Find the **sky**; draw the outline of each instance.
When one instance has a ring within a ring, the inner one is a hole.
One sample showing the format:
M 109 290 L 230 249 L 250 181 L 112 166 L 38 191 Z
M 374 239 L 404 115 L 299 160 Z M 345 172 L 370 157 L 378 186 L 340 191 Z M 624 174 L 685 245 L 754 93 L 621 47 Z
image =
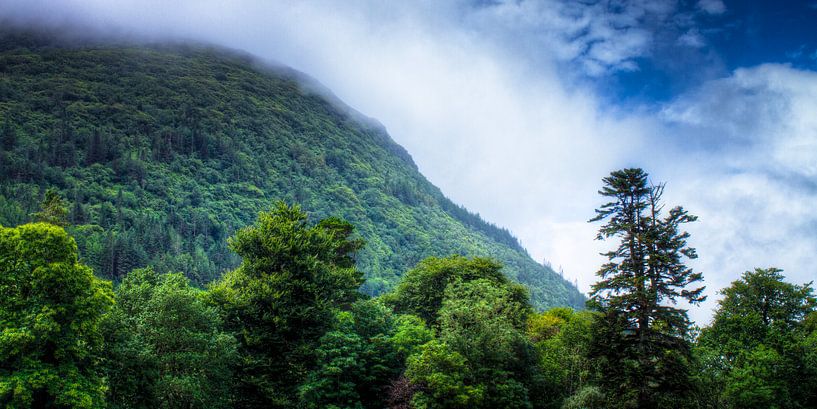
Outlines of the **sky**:
M 246 51 L 264 59 L 293 67 L 317 79 L 348 105 L 382 123 L 396 141 L 408 149 L 423 174 L 453 200 L 514 233 L 537 261 L 548 261 L 587 292 L 604 258 L 598 254 L 616 243 L 594 241 L 598 225 L 587 222 L 604 200 L 597 194 L 603 177 L 622 167 L 643 167 L 655 183 L 666 182 L 665 200 L 669 206 L 680 205 L 700 219 L 687 227 L 700 257 L 688 264 L 704 274 L 709 300 L 689 311 L 700 326 L 708 324 L 720 290 L 754 267 L 780 267 L 792 282 L 805 283 L 817 277 L 817 100 L 817 1 L 642 0 L 638 1 L 502 0 L 333 1 L 207 0 L 116 0 L 0 0 L 0 17 L 23 24 L 72 27 L 102 36 L 131 36 L 151 40 L 197 40 Z

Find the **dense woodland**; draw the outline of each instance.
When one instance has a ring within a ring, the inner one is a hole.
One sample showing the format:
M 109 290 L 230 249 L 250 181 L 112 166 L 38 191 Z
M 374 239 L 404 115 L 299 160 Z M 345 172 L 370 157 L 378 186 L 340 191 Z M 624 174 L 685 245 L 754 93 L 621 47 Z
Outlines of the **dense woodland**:
M 591 220 L 611 247 L 586 306 L 574 300 L 565 282 L 547 270 L 526 268 L 530 260 L 512 236 L 453 205 L 418 174 L 406 154 L 380 131 L 279 74 L 262 74 L 239 58 L 201 49 L 87 48 L 47 47 L 27 36 L 5 37 L 0 48 L 0 112 L 3 116 L 0 224 L 0 405 L 9 408 L 726 408 L 817 408 L 817 304 L 811 284 L 790 284 L 778 268 L 748 270 L 724 290 L 711 324 L 696 328 L 676 302 L 701 303 L 703 274 L 686 266 L 698 253 L 688 246 L 684 226 L 697 220 L 681 207 L 667 208 L 662 199 L 664 184 L 653 185 L 643 169 L 619 169 L 603 179 L 600 194 L 607 201 Z M 269 202 L 275 193 L 288 201 Z
M 596 221 L 604 221 L 598 235 L 621 244 L 601 269 L 587 311 L 562 307 L 536 312 L 525 287 L 506 278 L 496 260 L 458 256 L 425 259 L 406 273 L 395 289 L 374 299 L 358 291 L 364 281 L 354 256 L 365 245 L 349 222 L 333 217 L 313 221 L 298 207 L 281 203 L 230 238 L 229 245 L 243 263 L 202 290 L 180 273 L 159 274 L 151 267 L 131 270 L 117 285 L 99 278 L 79 260 L 76 241 L 62 228 L 70 211 L 60 197 L 52 191 L 33 216 L 40 222 L 0 230 L 0 403 L 9 408 L 733 408 L 814 408 L 817 401 L 817 304 L 810 284 L 789 284 L 775 268 L 749 270 L 724 291 L 712 324 L 702 329 L 692 327 L 684 311 L 667 302 L 683 298 L 692 303 L 701 301 L 700 275 L 683 265 L 696 252 L 687 246 L 683 225 L 696 219 L 678 207 L 662 215 L 661 186 L 647 185 L 647 175 L 637 168 L 613 172 L 601 192 L 612 201 L 598 210 Z
M 503 262 L 505 273 L 528 287 L 535 306 L 583 305 L 584 296 L 551 269 L 534 261 L 507 230 L 498 228 L 450 201 L 420 174 L 408 153 L 388 136 L 382 126 L 343 105 L 313 80 L 284 67 L 272 67 L 231 51 L 192 45 L 154 45 L 82 43 L 65 44 L 48 34 L 9 30 L 0 33 L 0 224 L 11 226 L 28 222 L 48 189 L 56 189 L 69 204 L 70 233 L 75 236 L 83 261 L 102 277 L 118 282 L 132 269 L 151 266 L 158 272 L 182 272 L 197 285 L 206 284 L 239 264 L 241 259 L 227 248 L 227 239 L 277 200 L 299 204 L 314 217 L 340 216 L 353 223 L 367 244 L 357 255 L 358 266 L 368 277 L 362 291 L 373 296 L 394 288 L 401 274 L 428 256 L 489 256 Z

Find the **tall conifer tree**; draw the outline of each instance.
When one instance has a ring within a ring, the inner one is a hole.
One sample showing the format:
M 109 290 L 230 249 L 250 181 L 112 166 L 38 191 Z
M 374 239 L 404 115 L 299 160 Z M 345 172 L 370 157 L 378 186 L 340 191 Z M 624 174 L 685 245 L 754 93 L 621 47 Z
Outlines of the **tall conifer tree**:
M 602 385 L 615 406 L 649 408 L 677 406 L 689 388 L 687 370 L 689 351 L 688 332 L 690 325 L 686 310 L 676 307 L 678 299 L 694 304 L 704 300 L 703 287 L 692 288 L 702 280 L 702 275 L 683 264 L 685 260 L 697 258 L 695 250 L 687 245 L 688 233 L 681 231 L 682 225 L 697 220 L 681 207 L 672 208 L 664 217 L 661 199 L 664 184 L 653 185 L 648 182 L 648 174 L 641 169 L 622 169 L 603 179 L 604 187 L 598 192 L 610 201 L 599 208 L 591 222 L 603 221 L 597 240 L 616 239 L 621 241 L 615 249 L 604 254 L 609 259 L 596 274 L 601 278 L 592 288 L 590 303 L 604 314 L 596 326 L 592 354 L 599 362 L 603 375 Z

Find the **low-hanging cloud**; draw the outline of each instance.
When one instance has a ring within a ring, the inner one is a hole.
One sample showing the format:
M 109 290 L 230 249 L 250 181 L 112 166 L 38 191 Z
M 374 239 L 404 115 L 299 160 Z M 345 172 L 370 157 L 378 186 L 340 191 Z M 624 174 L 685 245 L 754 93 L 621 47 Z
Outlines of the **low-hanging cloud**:
M 28 1 L 0 1 L 0 16 L 26 24 L 67 25 L 147 39 L 193 39 L 239 49 L 296 68 L 318 79 L 349 105 L 385 124 L 393 138 L 408 149 L 424 174 L 455 201 L 514 232 L 535 257 L 560 265 L 587 290 L 602 259 L 598 254 L 607 244 L 594 241 L 596 226 L 586 223 L 602 200 L 596 195 L 602 177 L 622 166 L 644 166 L 657 181 L 668 181 L 667 200 L 701 216 L 701 221 L 690 227 L 701 258 L 694 263 L 706 276 L 710 294 L 753 266 L 776 265 L 785 268 L 795 282 L 808 280 L 817 261 L 817 221 L 805 204 L 815 202 L 815 117 L 817 82 L 814 73 L 773 65 L 743 69 L 705 83 L 661 106 L 617 107 L 594 91 L 595 82 L 614 72 L 640 69 L 637 61 L 655 53 L 663 41 L 697 49 L 706 46 L 695 26 L 695 14 L 678 12 L 676 1 L 630 2 L 612 12 L 606 2 L 584 4 L 559 0 L 474 3 L 467 1 L 382 2 L 371 0 L 294 2 L 189 0 L 167 2 L 152 0 L 114 2 L 67 0 L 62 2 Z M 711 14 L 725 13 L 718 1 L 701 1 L 697 12 Z M 693 311 L 693 317 L 705 322 L 713 302 Z

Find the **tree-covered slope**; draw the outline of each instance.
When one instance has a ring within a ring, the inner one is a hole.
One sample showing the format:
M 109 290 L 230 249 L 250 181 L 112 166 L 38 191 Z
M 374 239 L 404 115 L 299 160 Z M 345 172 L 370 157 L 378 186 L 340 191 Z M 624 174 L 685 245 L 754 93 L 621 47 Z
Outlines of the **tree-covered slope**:
M 48 36 L 8 31 L 0 34 L 0 224 L 8 226 L 28 222 L 48 187 L 57 189 L 69 204 L 69 219 L 83 259 L 101 276 L 116 279 L 134 268 L 152 265 L 157 271 L 181 271 L 201 284 L 238 265 L 240 260 L 226 248 L 226 239 L 278 200 L 300 204 L 313 217 L 341 216 L 353 223 L 366 243 L 357 263 L 368 277 L 363 290 L 374 295 L 394 286 L 401 274 L 427 256 L 464 255 L 493 257 L 503 263 L 505 273 L 529 287 L 533 302 L 540 307 L 583 304 L 582 294 L 551 270 L 533 261 L 509 232 L 488 223 L 449 200 L 420 174 L 408 153 L 390 138 L 382 127 L 319 91 L 313 80 L 288 69 L 266 67 L 246 56 L 224 50 L 190 45 L 79 44 L 62 45 Z

